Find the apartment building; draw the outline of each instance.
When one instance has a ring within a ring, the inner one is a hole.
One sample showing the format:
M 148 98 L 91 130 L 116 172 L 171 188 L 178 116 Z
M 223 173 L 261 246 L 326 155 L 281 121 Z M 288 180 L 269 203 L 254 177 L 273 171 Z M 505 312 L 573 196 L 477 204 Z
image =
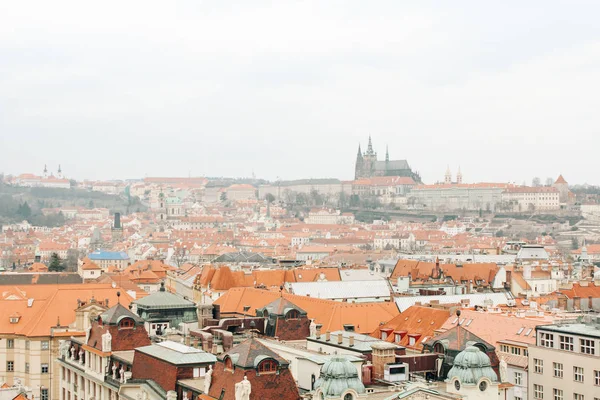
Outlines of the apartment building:
M 539 400 L 600 400 L 600 316 L 586 316 L 580 321 L 564 322 L 559 324 L 545 325 L 536 327 L 536 344 L 529 347 L 528 375 L 528 391 L 530 399 Z

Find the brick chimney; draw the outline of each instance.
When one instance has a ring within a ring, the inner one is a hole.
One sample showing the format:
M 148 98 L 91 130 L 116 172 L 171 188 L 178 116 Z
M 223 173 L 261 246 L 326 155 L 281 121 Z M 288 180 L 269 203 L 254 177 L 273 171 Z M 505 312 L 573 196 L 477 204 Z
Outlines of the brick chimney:
M 566 310 L 567 308 L 567 299 L 565 295 L 558 297 L 558 308 L 562 310 Z
M 343 342 L 343 335 L 344 334 L 340 333 L 338 335 L 338 344 L 340 344 L 340 346 Z
M 371 345 L 372 351 L 373 373 L 373 379 L 384 379 L 384 369 L 386 364 L 395 363 L 395 350 L 396 346 L 390 343 L 385 342 L 381 341 L 383 342 L 378 342 Z
M 330 333 L 331 332 L 327 331 L 325 336 L 325 340 L 328 341 L 330 341 Z
M 322 324 L 316 324 L 316 338 L 319 339 L 320 339 L 321 335 Z
M 593 310 L 593 298 L 594 297 L 590 296 L 588 298 L 588 310 Z
M 581 297 L 577 296 L 576 296 L 574 297 L 573 298 L 573 306 L 575 310 L 581 310 Z
M 349 338 L 349 347 L 354 347 L 354 337 L 352 334 Z

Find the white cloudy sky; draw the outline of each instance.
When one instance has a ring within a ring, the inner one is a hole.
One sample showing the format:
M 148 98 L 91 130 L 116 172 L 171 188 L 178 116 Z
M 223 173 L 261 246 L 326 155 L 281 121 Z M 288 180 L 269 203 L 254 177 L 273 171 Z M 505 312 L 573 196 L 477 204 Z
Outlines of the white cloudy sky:
M 455 170 L 460 164 L 466 181 L 521 181 L 563 174 L 570 183 L 600 183 L 598 153 L 600 146 L 600 30 L 598 1 L 398 1 L 283 1 L 99 1 L 3 1 L 0 17 L 0 171 L 5 173 L 40 172 L 46 162 L 54 170 L 59 162 L 68 176 L 80 179 L 130 178 L 157 175 L 257 176 L 267 178 L 333 177 L 352 179 L 357 146 L 371 135 L 381 158 L 388 144 L 392 159 L 407 159 L 428 183 L 441 178 L 448 164 Z

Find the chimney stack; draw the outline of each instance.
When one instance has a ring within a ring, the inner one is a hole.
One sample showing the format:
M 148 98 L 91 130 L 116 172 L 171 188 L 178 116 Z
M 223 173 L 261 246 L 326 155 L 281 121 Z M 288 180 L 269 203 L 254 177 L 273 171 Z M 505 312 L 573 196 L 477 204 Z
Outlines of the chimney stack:
M 319 339 L 320 339 L 321 336 L 321 332 L 322 324 L 316 324 L 316 338 Z
M 325 340 L 328 341 L 330 341 L 330 333 L 331 332 L 327 331 L 325 336 Z
M 590 296 L 588 298 L 588 310 L 591 311 L 593 310 L 593 298 L 594 297 Z
M 354 347 L 354 337 L 352 334 L 349 338 L 349 347 Z
M 340 346 L 343 342 L 343 335 L 344 334 L 340 333 L 338 335 L 338 344 L 340 344 Z
M 581 297 L 577 296 L 574 296 L 573 299 L 573 306 L 574 310 L 581 310 Z

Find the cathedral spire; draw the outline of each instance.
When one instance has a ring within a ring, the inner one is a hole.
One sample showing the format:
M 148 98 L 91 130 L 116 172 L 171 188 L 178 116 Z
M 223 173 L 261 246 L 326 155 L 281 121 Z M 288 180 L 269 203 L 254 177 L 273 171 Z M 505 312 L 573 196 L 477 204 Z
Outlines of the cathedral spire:
M 368 146 L 367 153 L 372 154 L 373 152 L 372 142 L 371 135 L 369 135 Z
M 388 162 L 389 162 L 389 152 L 388 145 L 386 145 L 386 154 L 385 161 Z
M 360 143 L 359 144 L 358 149 L 357 158 L 362 157 L 362 153 Z

